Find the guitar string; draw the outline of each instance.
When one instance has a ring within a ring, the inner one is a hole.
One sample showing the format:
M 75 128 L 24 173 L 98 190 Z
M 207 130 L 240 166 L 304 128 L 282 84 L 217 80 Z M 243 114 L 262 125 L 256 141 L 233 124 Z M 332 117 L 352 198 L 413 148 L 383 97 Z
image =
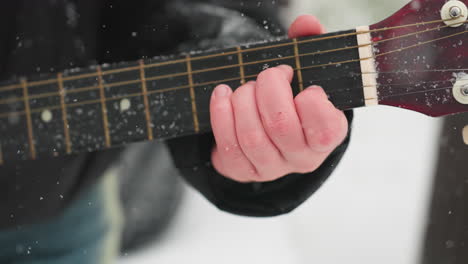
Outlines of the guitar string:
M 298 41 L 298 44 L 313 42 L 336 38 L 340 38 L 344 37 L 383 31 L 408 27 L 438 23 L 451 21 L 459 18 L 461 16 L 453 18 L 423 22 L 383 28 L 344 34 L 317 38 L 307 39 Z M 278 47 L 295 45 L 293 43 L 283 43 L 270 46 L 243 49 L 243 53 L 274 48 Z M 144 68 L 149 68 L 174 64 L 184 63 L 186 59 L 178 59 L 180 60 L 175 60 L 150 64 L 146 64 Z M 62 81 L 67 81 L 92 77 L 97 77 L 97 72 L 87 74 L 83 74 L 74 76 L 66 76 L 62 77 Z M 222 53 L 197 57 L 192 58 L 192 61 L 231 55 L 232 54 L 236 54 L 239 52 L 236 51 Z M 134 66 L 121 69 L 108 70 L 101 73 L 104 75 L 114 74 L 116 73 L 128 71 L 138 70 L 140 66 Z M 29 87 L 36 87 L 42 85 L 54 83 L 58 81 L 56 78 L 46 80 L 29 82 Z M 12 84 L 14 85 L 0 86 L 0 91 L 22 88 L 20 84 Z
M 380 101 L 390 98 L 395 97 L 400 97 L 406 95 L 416 94 L 432 92 L 436 91 L 445 90 L 452 90 L 453 86 L 449 86 L 447 87 L 436 88 L 432 89 L 424 90 L 409 92 L 402 93 L 389 95 L 384 96 L 380 97 L 379 98 Z
M 334 52 L 358 48 L 362 47 L 369 46 L 410 36 L 425 33 L 430 31 L 439 30 L 449 26 L 445 26 L 427 29 L 403 35 L 377 41 L 372 43 L 349 47 L 336 49 L 327 50 L 318 52 L 314 52 L 305 54 L 301 54 L 300 57 L 310 56 L 315 55 Z M 192 74 L 196 74 L 201 73 L 226 69 L 233 68 L 270 62 L 275 62 L 289 59 L 293 59 L 297 56 L 284 56 L 286 57 L 268 59 L 260 61 L 256 61 L 240 64 L 224 66 L 199 70 L 193 72 Z M 118 82 L 110 83 L 105 85 L 106 88 L 110 88 L 120 86 L 138 83 L 142 80 L 136 79 L 138 80 L 133 80 Z M 176 77 L 183 76 L 189 74 L 185 72 L 183 73 L 171 74 L 160 76 L 146 78 L 147 81 L 157 80 Z M 77 89 L 65 91 L 68 94 L 78 93 L 82 92 L 99 89 L 98 84 L 93 86 L 83 87 Z M 37 99 L 52 96 L 57 96 L 60 94 L 57 90 L 56 92 L 49 92 L 31 95 L 30 99 Z M 22 101 L 22 98 L 16 97 L 17 98 L 12 98 L 0 100 L 0 104 L 13 103 L 17 101 Z M 336 64 L 344 63 L 349 61 L 343 61 L 341 62 L 337 62 Z M 38 86 L 33 86 L 29 85 L 30 88 L 36 87 Z M 318 65 L 320 67 L 324 65 Z M 64 79 L 62 76 L 62 81 Z
M 378 72 L 370 72 L 356 73 L 348 76 L 349 77 L 356 76 L 361 76 L 365 74 L 388 74 L 411 73 L 434 72 L 456 72 L 467 71 L 468 68 L 461 68 L 457 69 L 437 69 L 417 71 L 400 71 Z M 208 85 L 216 83 L 221 83 L 224 81 L 236 81 L 242 78 L 236 78 L 221 80 L 217 80 L 209 82 L 199 83 L 195 83 L 193 87 Z M 11 104 L 17 102 L 23 102 L 22 98 L 12 98 L 0 100 L 0 105 L 5 104 Z M 34 96 L 28 97 L 31 99 L 39 99 L 45 97 L 54 97 L 48 95 L 53 94 L 54 96 L 58 96 L 61 94 L 53 92 L 54 93 L 46 93 Z M 178 90 L 184 88 L 188 88 L 188 85 L 180 86 L 162 89 L 156 91 L 165 91 Z M 332 78 L 328 79 L 323 79 L 311 80 L 316 82 L 327 81 L 331 81 L 341 79 L 339 78 Z M 300 68 L 291 68 L 295 71 L 300 70 L 306 70 L 310 67 L 304 67 Z M 439 81 L 419 82 L 422 83 L 447 82 L 446 80 L 445 80 L 443 81 Z M 257 76 L 257 74 L 245 76 L 245 78 L 251 78 Z M 93 86 L 85 90 L 96 90 Z M 407 83 L 405 84 L 391 84 L 394 85 L 406 85 L 412 83 Z M 379 86 L 384 87 L 388 85 L 382 84 Z M 66 93 L 74 92 L 77 90 L 73 90 Z M 68 107 L 70 104 L 64 104 Z M 81 88 L 79 92 L 83 92 Z M 108 97 L 111 99 L 115 97 Z M 347 77 L 347 76 L 340 76 L 343 77 Z
M 307 39 L 302 40 L 298 40 L 297 44 L 300 44 L 314 42 L 332 39 L 369 33 L 382 31 L 401 28 L 421 25 L 437 23 L 442 22 L 446 22 L 457 19 L 464 16 L 463 15 L 453 18 L 447 19 L 430 21 L 411 24 L 371 30 L 330 36 Z M 291 46 L 296 45 L 293 43 L 287 42 L 289 43 L 274 44 L 274 45 L 251 48 L 247 48 L 243 49 L 241 53 L 251 52 L 256 51 L 263 50 L 280 47 Z M 239 51 L 230 51 L 219 54 L 215 54 L 196 57 L 191 58 L 192 61 L 202 60 L 212 58 L 218 57 L 222 56 L 235 55 L 239 53 Z M 185 63 L 185 59 L 180 59 L 171 61 L 145 64 L 145 68 L 151 68 L 160 66 L 164 66 L 172 64 Z M 120 69 L 108 70 L 103 74 L 111 74 L 118 73 L 126 71 L 131 71 L 139 68 L 135 66 L 127 68 Z M 70 80 L 77 79 L 78 76 L 69 77 L 65 80 Z M 95 76 L 95 73 L 91 73 L 86 76 L 89 77 Z M 448 27 L 448 25 L 444 27 Z
M 392 88 L 400 86 L 406 86 L 411 85 L 418 86 L 426 84 L 436 84 L 436 85 L 440 83 L 451 83 L 453 86 L 453 84 L 452 80 L 446 80 L 442 81 L 427 81 L 411 82 L 401 83 L 391 84 L 381 85 L 378 87 Z M 335 94 L 340 93 L 347 90 L 350 90 L 350 88 L 345 87 L 343 88 L 334 89 L 333 91 L 327 92 L 327 94 Z M 359 89 L 363 88 L 368 87 L 370 86 L 361 86 L 357 87 L 354 87 Z M 327 80 L 320 80 L 323 81 L 329 81 Z M 420 90 L 423 91 L 425 90 Z
M 150 91 L 147 92 L 148 95 L 167 92 L 180 90 L 189 88 L 189 84 L 180 86 Z M 379 85 L 382 87 L 397 86 L 406 85 L 425 84 L 432 83 L 449 82 L 449 80 L 445 80 L 443 81 L 427 81 L 412 83 L 407 83 L 389 84 Z M 219 80 L 195 84 L 194 87 L 204 86 L 226 82 L 237 81 L 241 79 L 236 77 L 236 78 L 227 79 L 220 81 Z M 104 101 L 112 101 L 126 98 L 130 98 L 143 95 L 143 93 L 133 93 L 129 94 L 109 97 Z M 65 107 L 72 107 L 80 105 L 93 104 L 101 100 L 89 100 L 83 102 L 71 103 L 65 104 Z M 54 106 L 50 106 L 38 108 L 31 109 L 31 112 L 38 112 L 43 111 L 49 109 L 57 109 L 63 106 L 56 105 Z M 451 70 L 433 69 L 435 70 L 421 71 L 422 72 L 428 72 L 461 71 L 468 70 L 468 69 L 455 69 Z M 9 113 L 4 113 L 0 114 L 0 117 L 4 117 L 10 115 L 10 114 L 14 115 L 19 113 L 24 115 L 24 112 L 11 112 Z M 320 80 L 312 80 L 315 82 L 337 80 L 334 78 L 330 79 Z M 244 77 L 248 79 L 254 77 L 258 75 L 250 75 Z M 346 87 L 341 89 L 337 89 L 336 92 L 346 90 Z M 421 72 L 419 71 L 408 71 L 408 73 Z M 360 86 L 357 88 L 364 88 L 370 86 Z M 361 74 L 356 74 L 357 77 Z M 334 92 L 329 92 L 330 95 Z M 295 67 L 293 70 L 297 70 Z M 385 73 L 391 73 L 390 71 Z
M 388 95 L 379 97 L 379 101 L 385 100 L 385 99 L 393 97 L 400 97 L 406 95 L 424 93 L 432 92 L 442 90 L 451 90 L 453 86 L 449 86 L 445 87 L 437 88 L 426 90 L 427 89 L 417 91 Z M 127 94 L 129 95 L 118 96 L 106 99 L 105 101 L 108 102 L 135 97 L 141 96 L 141 93 Z M 90 104 L 101 103 L 101 99 L 96 99 L 83 102 L 67 104 L 68 108 Z M 31 109 L 31 113 L 36 113 L 41 112 L 47 110 L 57 110 L 62 108 L 59 104 L 54 106 Z M 12 116 L 22 115 L 27 113 L 24 111 L 19 111 L 15 112 L 4 113 L 0 114 L 0 118 L 4 118 Z M 332 95 L 340 93 L 347 88 L 343 88 L 326 94 Z M 166 91 L 148 91 L 147 94 L 148 95 L 164 92 Z M 420 82 L 418 83 L 408 83 L 405 85 L 417 85 L 423 83 L 433 83 L 431 82 Z M 397 84 L 395 85 L 385 85 L 388 87 L 404 85 L 406 84 Z M 175 91 L 180 90 L 185 88 L 178 88 L 170 91 Z M 363 88 L 366 86 L 358 86 L 356 88 Z
M 468 31 L 463 31 L 458 33 L 450 35 L 424 42 L 420 42 L 417 44 L 387 52 L 378 54 L 373 57 L 377 57 L 386 55 L 408 49 L 426 44 L 440 40 L 445 39 L 468 32 Z M 300 70 L 315 68 L 328 66 L 346 63 L 369 59 L 374 58 L 372 57 L 368 57 L 370 58 L 366 58 L 344 61 L 338 62 L 319 65 L 314 65 L 300 68 Z M 197 84 L 194 86 L 201 86 L 213 83 L 223 82 L 235 80 L 237 80 L 240 78 L 231 78 L 233 79 L 218 80 L 206 83 Z M 182 87 L 169 88 L 161 90 L 156 91 L 154 92 L 159 92 L 165 90 L 170 90 L 184 88 L 188 87 L 186 86 L 180 86 Z M 120 82 L 119 85 L 121 85 L 134 82 L 135 81 L 129 81 L 125 82 Z M 247 76 L 245 77 L 248 78 L 255 77 L 257 74 Z M 297 68 L 293 70 L 299 70 L 299 68 Z M 442 70 L 434 70 L 437 71 L 444 71 Z M 115 82 L 112 85 L 116 86 Z M 262 62 L 256 62 L 257 63 L 255 64 L 260 63 Z M 422 32 L 426 31 L 425 29 L 424 31 L 420 31 Z M 457 69 L 460 70 L 462 69 Z
M 405 85 L 405 86 L 412 85 L 432 84 L 436 84 L 440 83 L 442 84 L 447 83 L 451 83 L 452 86 L 447 86 L 447 87 L 419 90 L 409 92 L 409 91 L 402 93 L 387 95 L 383 96 L 379 96 L 379 101 L 390 97 L 401 96 L 408 94 L 415 94 L 428 92 L 440 90 L 446 90 L 450 89 L 450 91 L 453 87 L 453 83 L 449 80 L 447 81 L 435 81 L 408 83 L 389 84 L 384 86 L 388 88 L 392 88 Z M 348 88 L 339 88 L 330 92 L 326 92 L 328 96 L 332 97 L 336 94 L 340 94 L 347 91 L 348 90 L 352 90 Z M 367 86 L 357 86 L 354 88 L 358 89 L 357 88 L 361 89 Z
M 416 85 L 432 83 L 437 83 L 452 82 L 450 81 L 431 81 L 427 82 L 405 83 L 392 84 L 382 85 L 386 87 L 391 87 L 405 85 Z M 175 91 L 184 89 L 188 87 L 187 85 L 178 87 L 170 88 L 160 90 L 148 91 L 146 95 L 149 95 L 171 91 Z M 114 101 L 122 99 L 135 97 L 142 96 L 142 93 L 134 93 L 125 95 L 112 97 L 105 100 L 107 102 Z M 89 104 L 100 103 L 102 99 L 95 99 L 84 102 L 80 102 L 67 104 L 68 109 L 69 108 Z M 57 105 L 56 106 L 44 107 L 39 108 L 31 109 L 31 113 L 41 112 L 46 110 L 50 110 L 61 109 L 61 106 Z M 25 111 L 21 111 L 17 112 L 12 112 L 8 113 L 0 114 L 0 118 L 7 117 L 11 115 L 18 115 L 25 114 Z M 331 95 L 340 93 L 348 88 L 340 88 L 326 94 Z M 421 90 L 417 91 L 409 92 L 409 94 L 418 93 L 422 93 L 427 92 L 433 90 Z M 382 97 L 384 98 L 391 97 L 399 95 L 404 95 L 405 93 L 398 94 L 389 96 Z M 201 85 L 207 85 L 216 83 L 218 82 L 208 82 Z M 359 88 L 361 89 L 367 86 L 359 86 L 355 88 Z M 238 78 L 234 78 L 230 81 L 238 80 Z M 438 88 L 441 89 L 447 89 L 452 87 L 446 88 Z
M 316 55 L 359 48 L 373 45 L 418 34 L 425 33 L 430 31 L 439 30 L 449 26 L 444 26 L 442 27 L 432 28 L 395 37 L 380 40 L 369 44 L 365 44 L 343 48 L 327 50 L 324 51 L 300 54 L 299 57 L 303 57 Z M 197 74 L 206 72 L 210 72 L 214 71 L 247 66 L 271 62 L 277 62 L 281 60 L 294 59 L 297 57 L 294 55 L 292 56 L 287 56 L 279 58 L 266 59 L 259 61 L 255 61 L 239 64 L 217 67 L 193 71 L 192 74 Z M 185 76 L 189 73 L 185 72 L 183 73 L 171 74 L 153 77 L 146 78 L 146 81 L 150 81 L 171 78 Z M 105 88 L 109 88 L 131 84 L 135 84 L 142 81 L 138 79 L 136 80 L 132 80 L 105 84 Z M 99 90 L 99 85 L 93 85 L 95 86 L 82 87 L 72 90 L 66 91 L 67 95 L 68 94 L 78 93 L 93 90 Z M 51 96 L 57 96 L 61 93 L 57 91 L 55 92 L 49 92 L 32 95 L 29 99 L 38 99 Z M 0 100 L 0 104 L 14 103 L 14 102 L 24 100 L 18 97 L 16 98 L 12 98 Z M 61 80 L 63 81 L 63 76 Z
M 410 92 L 391 95 L 379 97 L 379 101 L 389 97 L 401 96 L 407 94 L 411 94 L 422 93 L 439 90 L 446 89 L 451 89 L 452 86 L 449 87 L 439 88 L 431 90 L 423 90 Z M 120 96 L 110 97 L 112 98 L 106 98 L 105 102 L 109 102 L 141 96 L 144 94 L 140 93 L 133 93 Z M 90 104 L 101 103 L 101 98 L 98 99 L 88 100 L 84 102 L 81 102 L 66 104 L 66 107 L 69 108 L 86 105 Z M 31 108 L 30 112 L 35 113 L 42 112 L 48 110 L 50 111 L 53 110 L 61 109 L 61 105 L 56 105 L 52 106 L 35 108 Z M 149 95 L 171 91 L 176 91 L 188 88 L 185 86 L 180 86 L 182 87 L 171 88 L 159 90 L 152 91 L 148 91 L 146 95 Z M 404 85 L 415 85 L 431 83 L 439 83 L 443 81 L 429 81 L 431 82 L 425 82 L 392 84 L 384 85 L 387 87 L 399 86 Z M 17 112 L 1 113 L 0 118 L 4 118 L 14 116 L 26 114 L 26 111 L 15 111 Z M 326 92 L 329 96 L 340 93 L 343 91 L 347 90 L 347 88 L 340 88 L 342 89 L 337 89 L 331 92 Z M 356 86 L 356 88 L 362 89 L 367 86 Z M 443 82 L 451 82 L 449 81 L 445 81 Z
M 402 50 L 434 42 L 438 40 L 445 39 L 461 34 L 468 32 L 468 31 L 463 31 L 458 33 L 436 39 L 429 41 L 423 42 L 403 48 L 398 49 L 392 52 L 401 52 Z M 189 85 L 183 85 L 183 86 L 151 91 L 147 93 L 148 95 L 152 94 L 178 90 L 188 88 L 191 86 Z M 229 78 L 231 79 L 219 80 L 208 82 L 195 84 L 194 87 L 199 86 L 203 86 L 225 82 L 234 81 L 239 80 L 239 78 Z M 142 95 L 142 93 L 135 93 L 122 96 L 108 98 L 104 101 L 110 101 L 117 100 L 125 98 L 129 98 Z M 99 100 L 91 100 L 77 103 L 67 104 L 66 107 L 72 107 L 82 105 L 90 104 L 98 102 L 101 102 L 100 98 Z M 355 61 L 359 61 L 363 59 L 350 60 L 345 62 L 338 63 L 334 63 L 322 65 L 315 65 L 307 67 L 302 67 L 301 70 L 338 64 Z M 62 106 L 52 106 L 41 108 L 31 109 L 31 112 L 35 112 L 56 109 Z M 26 112 L 22 111 L 20 112 L 16 112 L 4 113 L 0 115 L 0 118 L 11 115 L 23 114 Z M 257 74 L 246 76 L 244 78 L 252 78 L 257 76 Z M 390 54 L 391 52 L 387 52 L 384 54 L 379 54 L 374 57 L 376 57 Z M 293 70 L 298 70 L 297 68 Z M 364 88 L 364 86 L 361 87 Z

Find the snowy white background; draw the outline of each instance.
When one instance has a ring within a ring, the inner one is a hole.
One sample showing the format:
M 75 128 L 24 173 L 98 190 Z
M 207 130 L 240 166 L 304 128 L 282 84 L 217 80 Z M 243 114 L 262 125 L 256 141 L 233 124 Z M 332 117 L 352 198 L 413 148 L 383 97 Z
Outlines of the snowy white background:
M 236 264 L 240 263 L 299 264 L 311 263 L 330 264 L 340 263 L 355 264 L 416 264 L 422 241 L 435 160 L 435 152 L 440 120 L 426 117 L 420 114 L 393 108 L 379 106 L 357 110 L 352 143 L 343 161 L 325 186 L 301 207 L 287 216 L 267 219 L 244 218 L 219 212 L 196 192 L 189 189 L 177 218 L 162 241 L 134 255 L 123 258 L 119 264 L 174 263 L 211 263 Z M 386 17 L 405 4 L 407 0 L 336 0 L 332 1 L 310 0 L 295 0 L 290 9 L 285 10 L 285 20 L 289 22 L 299 14 L 308 13 L 317 15 L 329 30 L 348 29 L 358 25 L 368 25 Z

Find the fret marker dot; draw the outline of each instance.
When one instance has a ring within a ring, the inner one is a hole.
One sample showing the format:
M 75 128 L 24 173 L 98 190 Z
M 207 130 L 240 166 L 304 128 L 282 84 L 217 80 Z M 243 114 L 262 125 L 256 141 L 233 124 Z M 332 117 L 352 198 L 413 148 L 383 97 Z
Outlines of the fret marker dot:
M 131 106 L 131 104 L 130 100 L 125 98 L 120 101 L 120 110 L 123 112 L 129 110 Z
M 41 119 L 45 122 L 47 123 L 51 121 L 53 117 L 52 113 L 51 111 L 47 109 L 47 110 L 42 111 L 41 115 Z

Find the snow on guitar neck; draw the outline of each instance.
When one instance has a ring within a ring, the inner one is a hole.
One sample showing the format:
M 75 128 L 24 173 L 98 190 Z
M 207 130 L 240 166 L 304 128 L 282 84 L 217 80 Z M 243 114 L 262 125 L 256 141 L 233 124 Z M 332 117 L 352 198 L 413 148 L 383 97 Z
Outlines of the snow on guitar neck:
M 210 131 L 209 99 L 215 86 L 223 82 L 237 88 L 241 83 L 254 79 L 264 69 L 281 64 L 288 64 L 296 70 L 293 87 L 296 94 L 311 84 L 322 85 L 336 107 L 343 110 L 379 104 L 401 107 L 436 116 L 468 111 L 468 70 L 467 49 L 462 47 L 468 42 L 467 1 L 423 0 L 414 0 L 390 18 L 369 27 L 361 27 L 351 30 L 297 39 L 284 39 L 220 50 L 91 67 L 87 69 L 68 70 L 58 74 L 37 76 L 0 82 L 0 161 L 32 159 L 98 150 L 146 140 L 160 140 Z

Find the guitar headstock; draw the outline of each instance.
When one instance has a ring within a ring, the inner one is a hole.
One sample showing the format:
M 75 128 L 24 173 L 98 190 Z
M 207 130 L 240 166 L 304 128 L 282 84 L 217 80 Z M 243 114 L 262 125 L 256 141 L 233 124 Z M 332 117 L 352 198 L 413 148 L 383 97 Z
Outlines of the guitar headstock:
M 413 0 L 401 10 L 386 20 L 371 26 L 371 38 L 374 45 L 375 64 L 377 76 L 377 91 L 379 104 L 399 107 L 420 112 L 430 116 L 440 116 L 462 112 L 468 112 L 468 19 L 468 0 Z

